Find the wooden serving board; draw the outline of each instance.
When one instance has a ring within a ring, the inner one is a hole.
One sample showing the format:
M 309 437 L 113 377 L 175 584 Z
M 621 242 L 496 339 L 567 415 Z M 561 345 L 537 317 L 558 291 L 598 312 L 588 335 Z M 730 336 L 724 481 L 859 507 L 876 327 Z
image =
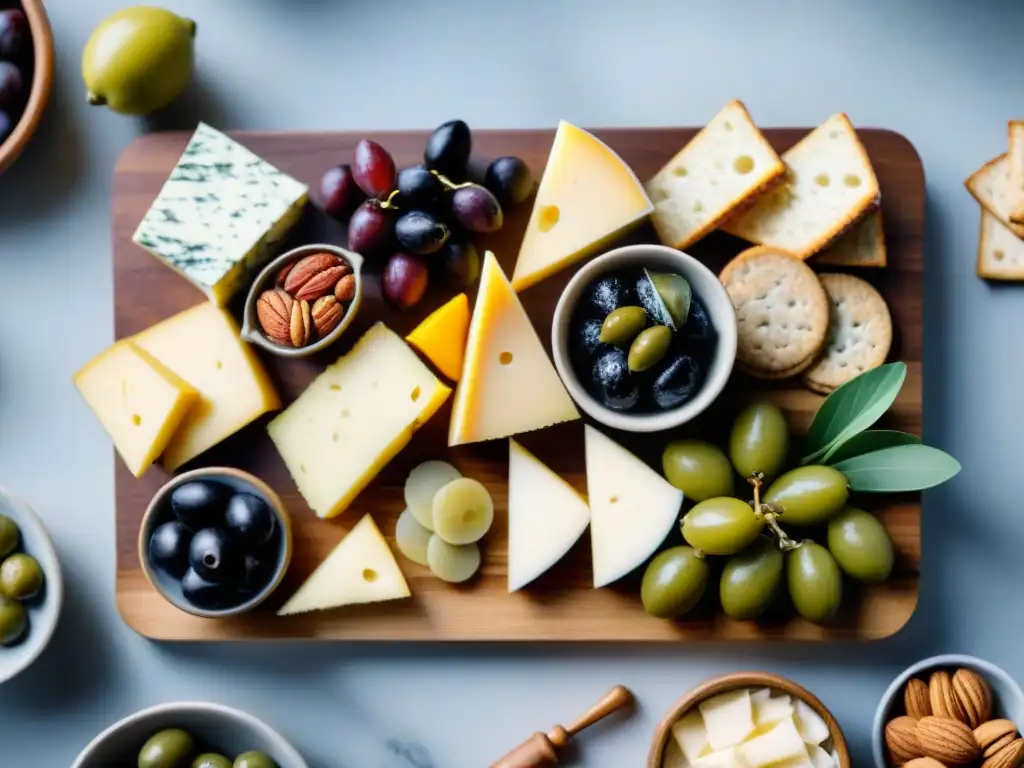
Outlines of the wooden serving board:
M 795 618 L 787 605 L 758 624 L 733 622 L 714 609 L 717 583 L 708 588 L 708 605 L 687 621 L 669 622 L 646 616 L 639 601 L 637 574 L 610 588 L 592 590 L 589 539 L 586 534 L 570 554 L 525 592 L 507 595 L 507 440 L 448 449 L 446 440 L 450 401 L 340 517 L 330 521 L 318 520 L 308 509 L 265 433 L 265 417 L 194 461 L 191 466 L 232 465 L 258 474 L 281 494 L 294 519 L 294 560 L 285 581 L 264 607 L 248 616 L 226 620 L 202 620 L 182 613 L 163 600 L 147 583 L 137 557 L 137 531 L 148 500 L 168 476 L 157 466 L 140 479 L 133 478 L 116 457 L 117 603 L 126 622 L 144 636 L 166 640 L 217 640 L 275 638 L 498 641 L 867 640 L 891 635 L 906 623 L 916 606 L 919 579 L 920 507 L 918 495 L 863 500 L 861 504 L 879 512 L 897 547 L 897 566 L 888 584 L 866 590 L 848 588 L 841 617 L 827 630 Z M 445 458 L 490 488 L 496 507 L 495 525 L 483 543 L 484 561 L 481 575 L 465 586 L 450 586 L 431 576 L 427 569 L 400 558 L 414 597 L 403 601 L 280 618 L 274 612 L 365 512 L 370 512 L 389 538 L 403 506 L 403 484 L 409 469 L 427 458 Z M 880 181 L 890 264 L 886 269 L 863 272 L 887 298 L 896 327 L 891 358 L 905 360 L 909 370 L 906 385 L 886 420 L 891 427 L 921 434 L 923 166 L 907 139 L 888 130 L 860 130 Z M 114 171 L 113 220 L 116 337 L 126 337 L 204 299 L 200 292 L 131 242 L 131 235 L 182 152 L 189 133 L 150 134 L 128 147 Z M 355 143 L 364 136 L 381 142 L 402 166 L 421 161 L 426 132 L 376 133 L 240 133 L 235 136 L 257 154 L 317 190 L 320 175 L 331 165 L 349 161 Z M 372 322 L 381 319 L 403 335 L 450 295 L 433 287 L 421 304 L 405 314 L 389 309 L 379 297 L 379 264 L 369 264 L 365 302 L 356 323 L 330 353 L 304 362 L 261 354 L 286 404 L 295 399 L 328 362 L 344 352 Z M 769 398 L 783 407 L 797 431 L 805 429 L 822 398 L 801 387 L 798 381 L 767 383 L 736 374 L 722 398 L 700 421 L 671 436 L 700 435 L 722 444 L 739 402 L 756 396 Z M 596 130 L 597 135 L 623 156 L 642 180 L 650 177 L 697 132 L 692 128 Z M 581 490 L 585 490 L 582 422 L 577 422 L 520 436 L 524 445 Z M 475 131 L 474 150 L 487 158 L 509 154 L 524 158 L 539 179 L 552 142 L 552 130 Z M 549 345 L 551 319 L 556 300 L 574 270 L 570 268 L 523 293 L 522 299 L 545 345 Z M 507 211 L 503 231 L 478 241 L 479 248 L 492 248 L 510 275 L 530 209 L 529 203 Z M 293 241 L 344 243 L 345 227 L 311 207 Z M 717 232 L 690 250 L 716 269 L 745 245 Z M 611 435 L 657 467 L 668 435 Z M 770 129 L 766 136 L 780 153 L 806 133 L 806 129 Z M 629 239 L 657 241 L 648 225 Z

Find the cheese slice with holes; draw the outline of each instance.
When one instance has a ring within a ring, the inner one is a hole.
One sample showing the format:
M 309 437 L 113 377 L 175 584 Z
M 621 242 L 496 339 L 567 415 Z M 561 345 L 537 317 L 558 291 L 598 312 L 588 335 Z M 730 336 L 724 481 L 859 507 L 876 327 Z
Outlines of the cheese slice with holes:
M 385 539 L 369 514 L 359 521 L 278 612 L 279 617 L 317 610 L 324 610 L 350 605 L 380 602 L 410 597 L 411 593 L 398 564 Z
M 117 451 L 131 472 L 138 478 L 165 449 L 184 418 L 199 396 L 193 387 L 150 355 L 130 342 L 122 340 L 116 343 L 93 359 L 74 375 L 74 383 L 111 438 Z
M 464 366 L 454 399 L 449 432 L 449 446 L 502 438 L 581 418 L 579 413 L 561 381 L 518 297 L 502 271 L 493 253 L 486 252 L 476 302 L 468 336 Z
M 591 134 L 565 121 L 560 121 L 546 166 L 537 191 L 533 209 L 522 242 L 511 282 L 516 291 L 521 291 L 599 250 L 647 218 L 654 208 L 642 185 L 628 165 L 610 148 Z
M 379 321 L 357 341 L 351 350 L 321 373 L 293 403 L 267 426 L 269 434 L 309 507 L 320 517 L 328 518 L 340 514 L 399 451 L 406 446 L 416 430 L 430 419 L 449 397 L 451 390 L 443 385 L 403 340 Z

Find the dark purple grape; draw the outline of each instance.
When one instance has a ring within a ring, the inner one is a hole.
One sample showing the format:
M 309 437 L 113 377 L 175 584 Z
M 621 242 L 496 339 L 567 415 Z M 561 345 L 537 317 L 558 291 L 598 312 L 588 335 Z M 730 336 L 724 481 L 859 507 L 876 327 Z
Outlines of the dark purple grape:
M 401 196 L 402 205 L 413 208 L 432 211 L 436 209 L 444 191 L 444 187 L 438 177 L 421 164 L 402 169 L 398 174 L 397 181 L 397 188 Z
M 395 188 L 396 178 L 396 168 L 393 158 L 381 145 L 371 140 L 363 139 L 355 146 L 352 170 L 355 182 L 362 191 L 369 197 L 385 197 Z
M 208 581 L 190 568 L 186 572 L 181 582 L 182 594 L 186 601 L 197 607 L 207 609 L 216 609 L 224 606 L 232 595 L 232 591 L 225 585 Z
M 466 240 L 449 240 L 435 258 L 441 262 L 448 285 L 456 290 L 465 290 L 474 284 L 479 277 L 481 269 L 481 259 L 478 251 L 472 243 Z
M 175 578 L 181 578 L 188 569 L 189 565 L 189 545 L 193 534 L 177 520 L 172 520 L 157 527 L 152 533 L 148 547 L 148 556 L 152 565 L 164 571 Z
M 239 538 L 247 547 L 260 548 L 266 545 L 274 535 L 277 526 L 275 514 L 265 500 L 253 494 L 242 492 L 232 496 L 228 503 L 225 513 L 225 522 L 228 534 Z
M 193 531 L 221 524 L 224 508 L 230 495 L 230 489 L 222 483 L 205 480 L 193 480 L 175 487 L 171 493 L 170 504 L 172 512 L 183 525 Z
M 348 227 L 348 248 L 364 255 L 382 251 L 389 243 L 393 225 L 393 216 L 381 206 L 378 200 L 372 198 L 365 201 L 356 208 L 349 220 Z
M 8 137 L 13 130 L 14 126 L 14 121 L 7 112 L 0 110 L 0 145 Z
M 15 61 L 20 58 L 25 49 L 25 43 L 29 36 L 29 30 L 27 20 L 23 11 L 19 9 L 0 10 L 0 60 Z
M 346 164 L 330 168 L 322 177 L 320 187 L 320 194 L 324 212 L 331 217 L 344 221 L 352 212 L 356 205 L 364 199 L 365 195 L 355 182 L 351 167 Z
M 436 253 L 448 240 L 450 233 L 449 228 L 429 212 L 413 210 L 401 215 L 395 223 L 395 234 L 398 241 L 406 250 L 418 255 L 426 255 Z
M 614 410 L 623 411 L 633 408 L 639 400 L 639 389 L 635 378 L 631 376 L 628 368 L 627 355 L 625 351 L 616 347 L 610 347 L 600 352 L 594 362 L 591 372 L 590 390 L 606 406 Z
M 24 88 L 24 80 L 20 69 L 10 62 L 0 61 L 0 109 L 12 111 L 21 105 Z
M 465 177 L 472 144 L 471 132 L 467 124 L 461 120 L 452 120 L 436 128 L 428 139 L 424 153 L 425 163 L 428 169 L 437 171 L 452 181 L 462 181 Z
M 451 209 L 453 217 L 460 227 L 468 231 L 478 233 L 491 233 L 500 230 L 503 224 L 503 213 L 499 202 L 490 191 L 480 185 L 471 185 L 454 191 L 451 201 Z
M 206 528 L 199 531 L 193 536 L 189 548 L 189 564 L 192 570 L 205 580 L 221 584 L 238 584 L 244 576 L 244 553 L 239 542 L 233 539 L 223 530 L 216 528 Z
M 396 253 L 391 256 L 386 265 L 382 278 L 382 291 L 387 300 L 400 309 L 407 309 L 417 304 L 423 297 L 428 287 L 429 277 L 425 261 L 420 257 L 403 253 Z
M 499 157 L 491 162 L 486 171 L 484 182 L 485 186 L 492 192 L 502 205 L 523 203 L 534 191 L 534 180 L 528 167 L 521 159 L 511 156 Z
M 677 407 L 691 399 L 698 391 L 702 383 L 704 373 L 692 356 L 671 350 L 660 363 L 652 385 L 651 396 L 656 407 L 665 410 Z

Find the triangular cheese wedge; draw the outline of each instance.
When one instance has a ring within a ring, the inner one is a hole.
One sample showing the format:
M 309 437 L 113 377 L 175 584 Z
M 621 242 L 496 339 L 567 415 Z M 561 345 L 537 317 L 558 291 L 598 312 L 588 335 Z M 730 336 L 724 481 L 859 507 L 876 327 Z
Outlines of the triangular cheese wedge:
M 277 615 L 282 616 L 355 604 L 373 603 L 410 597 L 411 592 L 390 548 L 369 514 L 366 514 L 279 610 Z
M 561 381 L 521 303 L 501 269 L 493 253 L 486 252 L 476 302 L 470 327 L 462 375 L 455 395 L 449 433 L 449 446 L 501 438 L 580 418 L 579 413 Z
M 508 550 L 508 590 L 512 593 L 527 585 L 559 561 L 577 541 L 589 524 L 591 513 L 586 502 L 574 488 L 514 440 L 510 440 L 508 499 L 509 531 Z
M 642 185 L 628 165 L 609 147 L 587 132 L 565 121 L 561 121 L 537 192 L 531 216 L 523 239 L 511 283 L 518 293 L 570 265 L 590 255 L 645 219 L 655 209 Z
M 470 307 L 467 295 L 463 292 L 429 315 L 406 337 L 406 341 L 421 353 L 444 375 L 452 381 L 459 381 L 464 361 L 467 335 L 470 321 Z
M 641 460 L 587 424 L 585 428 L 585 447 L 588 496 L 591 512 L 591 530 L 594 588 L 605 586 L 623 577 L 646 561 L 662 543 L 678 519 L 684 495 Z

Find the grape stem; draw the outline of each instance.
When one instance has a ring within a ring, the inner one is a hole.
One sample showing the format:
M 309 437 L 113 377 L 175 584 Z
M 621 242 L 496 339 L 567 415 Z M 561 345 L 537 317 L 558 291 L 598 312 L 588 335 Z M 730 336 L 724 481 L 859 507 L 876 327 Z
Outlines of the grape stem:
M 399 190 L 395 189 L 389 194 L 387 198 L 379 203 L 379 207 L 386 210 L 401 210 L 394 202 L 395 198 L 399 195 Z
M 438 178 L 442 184 L 447 190 L 452 191 L 473 186 L 475 185 L 469 181 L 461 183 L 456 183 L 452 181 L 444 175 L 435 170 L 429 171 Z
M 756 517 L 763 519 L 777 539 L 779 549 L 784 552 L 794 550 L 800 546 L 800 542 L 790 539 L 778 523 L 778 515 L 770 505 L 761 503 L 760 493 L 763 482 L 763 474 L 758 472 L 749 477 L 746 481 L 753 487 L 753 507 Z

